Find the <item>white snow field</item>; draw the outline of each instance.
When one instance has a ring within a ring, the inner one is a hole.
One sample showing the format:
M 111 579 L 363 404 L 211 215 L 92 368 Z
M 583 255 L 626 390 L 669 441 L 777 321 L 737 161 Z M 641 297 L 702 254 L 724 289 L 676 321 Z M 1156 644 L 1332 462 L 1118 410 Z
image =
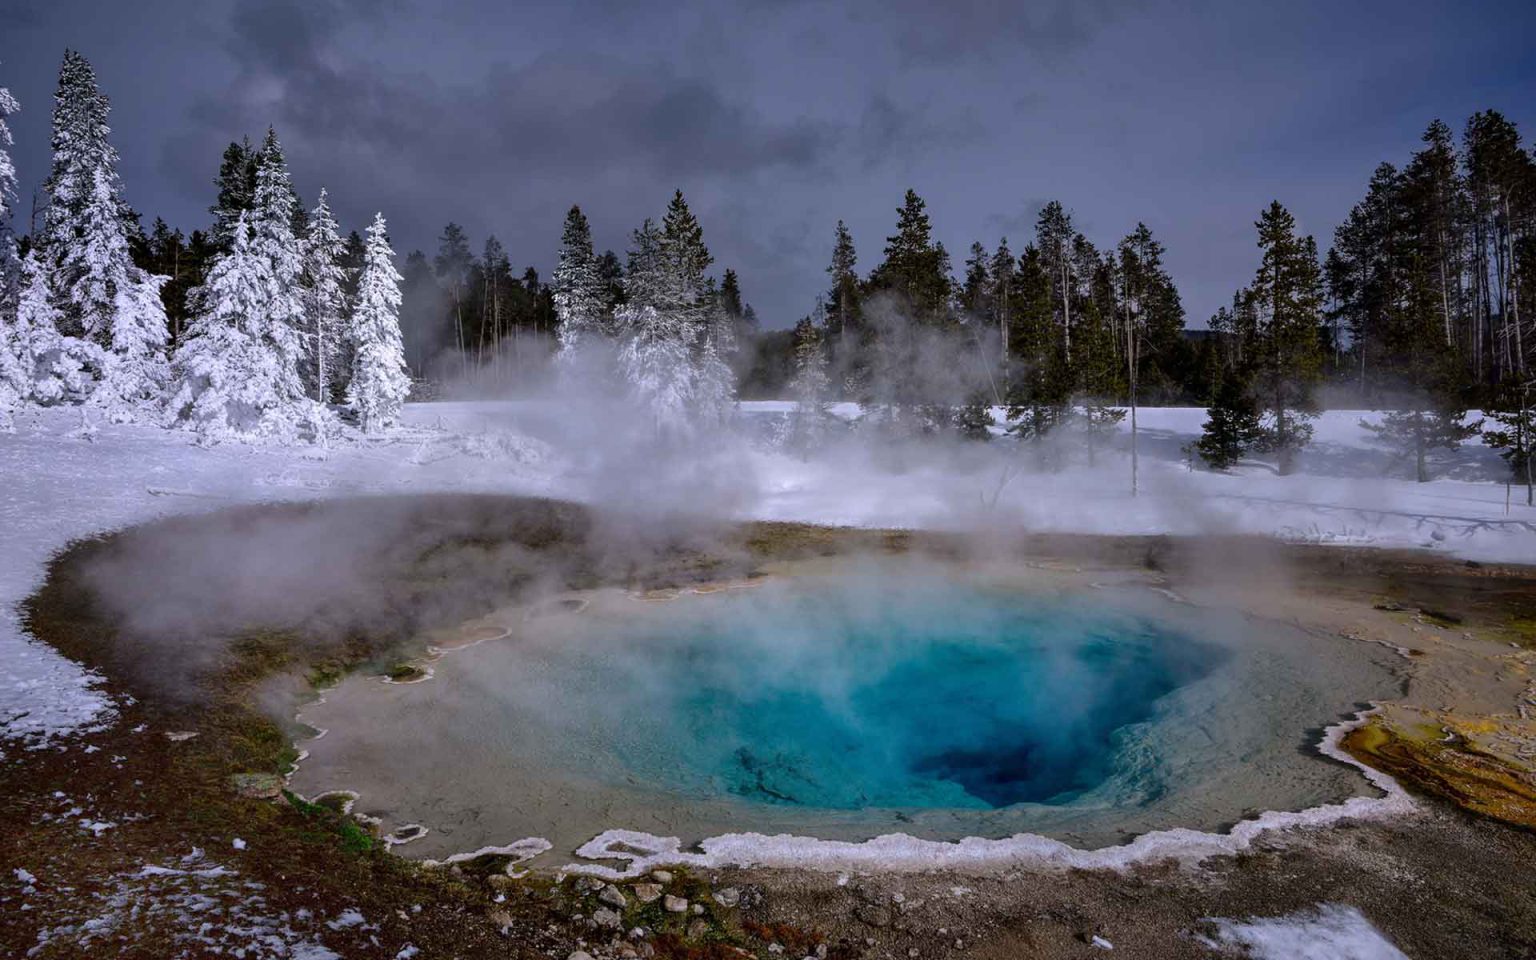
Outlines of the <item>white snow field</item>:
M 1536 562 L 1536 510 L 1525 505 L 1523 488 L 1506 488 L 1504 462 L 1477 441 L 1432 463 L 1438 480 L 1418 485 L 1403 459 L 1374 447 L 1357 411 L 1324 413 L 1296 475 L 1280 477 L 1263 464 L 1246 464 L 1227 475 L 1192 469 L 1185 449 L 1198 435 L 1205 411 L 1183 407 L 1140 410 L 1140 496 L 1130 497 L 1126 423 L 1111 450 L 1099 450 L 1093 468 L 1076 446 L 1059 469 L 1039 469 L 1011 442 L 944 446 L 925 454 L 852 442 L 808 461 L 762 444 L 724 438 L 682 465 L 648 460 L 644 446 L 593 443 L 601 424 L 574 429 L 546 404 L 531 402 L 445 402 L 407 405 L 402 425 L 375 438 L 350 437 L 327 446 L 196 445 L 191 434 L 142 425 L 83 425 L 79 409 L 31 410 L 18 415 L 15 432 L 0 437 L 0 740 L 36 747 L 61 734 L 111 721 L 112 707 L 82 668 L 23 635 L 16 606 L 40 583 L 47 560 L 69 541 L 171 514 L 205 511 L 237 503 L 377 493 L 499 492 L 617 503 L 636 509 L 713 511 L 723 516 L 866 526 L 1114 534 L 1253 533 L 1298 541 L 1429 548 L 1469 559 Z M 770 422 L 793 408 L 786 402 L 741 403 L 742 434 L 768 434 Z M 845 419 L 858 413 L 850 404 L 833 409 Z

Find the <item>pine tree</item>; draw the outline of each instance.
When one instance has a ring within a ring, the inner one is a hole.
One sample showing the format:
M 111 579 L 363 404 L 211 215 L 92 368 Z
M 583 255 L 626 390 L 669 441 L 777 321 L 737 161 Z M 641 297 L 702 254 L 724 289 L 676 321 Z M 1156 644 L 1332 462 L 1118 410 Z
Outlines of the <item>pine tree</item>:
M 559 256 L 553 279 L 560 357 L 568 360 L 587 342 L 606 333 L 610 325 L 607 285 L 599 272 L 598 263 L 594 254 L 588 220 L 578 206 L 572 206 L 566 217 Z
M 794 373 L 789 385 L 789 392 L 796 405 L 792 416 L 789 442 L 792 448 L 805 452 L 821 445 L 831 424 L 831 415 L 828 408 L 828 394 L 830 383 L 827 369 L 828 363 L 820 328 L 807 316 L 796 323 L 793 333 L 793 353 Z
M 1256 310 L 1253 357 L 1257 390 L 1266 414 L 1266 429 L 1261 448 L 1277 453 L 1282 476 L 1293 471 L 1295 453 L 1311 439 L 1312 391 L 1321 369 L 1320 337 L 1322 293 L 1320 268 L 1313 238 L 1296 236 L 1294 217 L 1276 200 L 1256 224 L 1263 256 L 1250 293 Z
M 1225 470 L 1236 464 L 1247 450 L 1258 442 L 1263 435 L 1259 411 L 1245 378 L 1236 372 L 1226 372 L 1221 378 L 1207 410 L 1208 416 L 1200 438 L 1196 443 L 1196 451 L 1212 469 Z
M 629 305 L 659 307 L 663 304 L 664 295 L 662 289 L 664 282 L 660 251 L 662 234 L 651 219 L 647 218 L 633 233 L 623 280 L 624 301 Z
M 410 378 L 406 367 L 399 318 L 401 276 L 393 265 L 393 252 L 388 242 L 385 220 L 379 213 L 366 233 L 367 250 L 351 321 L 351 339 L 355 346 L 352 376 L 348 391 L 348 401 L 364 432 L 374 432 L 395 422 L 410 390 Z
M 264 314 L 271 299 L 268 261 L 256 250 L 251 227 L 240 213 L 230 234 L 229 249 L 214 260 L 206 282 L 194 292 L 194 316 L 172 362 L 176 383 L 166 408 L 171 417 L 213 441 L 235 437 L 265 438 L 285 441 L 294 439 L 313 414 L 312 405 L 292 390 L 293 371 L 270 337 L 273 325 Z
M 991 312 L 989 319 L 997 332 L 999 340 L 999 367 L 1005 367 L 1010 354 L 1010 337 L 1013 321 L 1013 309 L 1018 263 L 1010 249 L 1005 236 L 994 253 L 988 268 L 991 286 L 988 292 L 988 300 Z
M 261 263 L 262 299 L 252 321 L 261 325 L 249 331 L 272 351 L 275 377 L 269 386 L 287 404 L 293 404 L 307 396 L 300 371 L 305 357 L 305 316 L 302 281 L 303 265 L 300 242 L 293 233 L 295 198 L 280 144 L 274 131 L 270 129 L 258 154 L 255 189 L 248 224 L 250 230 L 249 253 Z
M 126 276 L 130 260 L 122 206 L 117 198 L 116 152 L 108 140 L 108 99 L 99 92 L 91 65 L 76 52 L 66 50 L 60 72 L 52 124 L 52 170 L 44 185 L 49 197 L 39 244 L 47 253 L 53 273 L 52 283 L 67 333 L 83 334 L 104 346 L 110 336 L 115 285 Z
M 837 224 L 832 259 L 826 271 L 831 279 L 832 287 L 827 296 L 827 328 L 837 353 L 844 354 L 851 349 L 850 336 L 856 336 L 859 325 L 858 318 L 860 293 L 858 276 L 856 272 L 857 256 L 851 234 L 844 222 L 839 220 Z
M 1059 202 L 1051 201 L 1043 209 L 1037 220 L 1035 246 L 1048 280 L 1048 299 L 1052 317 L 1059 330 L 1066 360 L 1070 365 L 1073 349 L 1073 311 L 1077 293 L 1076 261 L 1072 255 L 1075 233 L 1070 216 Z
M 990 399 L 985 392 L 975 392 L 955 411 L 953 423 L 957 433 L 964 439 L 976 441 L 988 441 L 992 438 L 991 429 L 996 424 L 991 409 Z
M 56 95 L 52 137 L 53 165 L 46 186 L 50 196 L 40 243 L 48 256 L 53 294 L 61 312 L 64 332 L 83 336 L 102 350 L 96 373 L 101 383 L 91 398 L 113 420 L 127 420 L 161 395 L 167 373 L 165 354 L 168 329 L 160 291 L 166 279 L 148 274 L 133 263 L 130 247 L 130 225 L 137 230 L 133 214 L 120 198 L 120 184 L 116 171 L 117 153 L 108 140 L 110 102 L 100 93 L 90 64 L 76 52 L 66 51 Z
M 301 281 L 303 290 L 305 355 L 304 372 L 307 389 L 317 402 L 324 404 L 345 387 L 348 375 L 343 363 L 349 359 L 344 259 L 347 249 L 328 204 L 327 191 L 321 188 L 317 205 L 308 217 L 307 232 L 302 244 L 302 268 Z
M 625 301 L 624 280 L 624 266 L 614 251 L 606 250 L 596 261 L 596 269 L 599 277 L 604 286 L 604 301 L 610 311 Z M 610 316 L 609 332 L 612 333 L 612 324 Z
M 468 345 L 465 332 L 464 303 L 468 288 L 473 259 L 466 234 L 458 224 L 450 222 L 441 234 L 439 252 L 433 260 L 438 279 L 450 297 L 453 313 L 455 338 L 462 365 L 467 365 Z
M 690 343 L 705 337 L 705 328 L 709 321 L 707 312 L 708 302 L 705 272 L 713 260 L 702 239 L 702 228 L 680 191 L 676 191 L 663 219 L 657 252 L 662 273 L 660 310 L 675 312 L 689 330 Z
M 690 429 L 696 379 L 683 321 L 674 314 L 666 313 L 649 304 L 637 305 L 630 303 L 616 311 L 615 321 L 624 338 L 618 361 L 620 373 L 638 404 L 649 413 L 657 439 L 673 439 L 686 435 Z
M 14 229 L 14 214 L 17 197 L 17 174 L 9 151 L 14 141 L 6 119 L 20 110 L 19 104 L 6 87 L 0 87 L 0 325 L 13 318 L 21 280 L 20 263 Z
M 231 142 L 224 152 L 215 184 L 218 188 L 215 204 L 208 209 L 214 218 L 210 235 L 215 251 L 222 252 L 227 250 L 231 241 L 234 225 L 240 216 L 250 212 L 254 201 L 257 159 L 257 153 L 247 138 L 239 142 Z
M 1489 418 L 1500 424 L 1498 428 L 1485 430 L 1483 436 L 1486 444 L 1498 450 L 1510 467 L 1512 481 L 1526 485 L 1526 505 L 1536 504 L 1536 381 L 1520 384 L 1516 383 L 1506 384 L 1494 397 L 1487 410 Z
M 887 238 L 885 260 L 871 273 L 870 289 L 888 291 L 897 297 L 902 309 L 919 325 L 944 326 L 951 320 L 949 309 L 950 292 L 949 258 L 942 245 L 932 242 L 930 221 L 923 200 L 910 188 L 898 213 L 897 233 Z
M 21 262 L 21 280 L 13 322 L 9 335 L 10 351 L 17 361 L 21 378 L 18 401 L 49 405 L 80 402 L 90 395 L 96 373 L 106 362 L 99 347 L 88 341 L 63 335 L 60 330 L 60 317 L 51 288 L 47 266 L 39 251 L 33 249 Z

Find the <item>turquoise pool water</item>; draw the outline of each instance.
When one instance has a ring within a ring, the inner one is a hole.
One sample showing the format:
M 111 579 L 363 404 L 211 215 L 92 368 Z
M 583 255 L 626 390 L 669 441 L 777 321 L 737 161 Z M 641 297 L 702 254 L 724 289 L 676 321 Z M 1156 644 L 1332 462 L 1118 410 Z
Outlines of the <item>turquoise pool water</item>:
M 619 746 L 618 756 L 631 774 L 698 796 L 726 794 L 752 802 L 832 809 L 889 808 L 999 808 L 1021 803 L 1065 803 L 1103 782 L 1115 768 L 1123 728 L 1149 720 L 1161 698 L 1215 669 L 1227 655 L 1221 648 L 1143 618 L 1068 600 L 1041 602 L 1005 592 L 951 584 L 940 590 L 906 585 L 851 594 L 834 582 L 783 596 L 755 611 L 751 625 L 735 621 L 736 603 L 699 604 L 693 615 L 656 630 L 639 627 L 627 641 L 642 656 L 571 657 L 561 686 L 575 691 L 620 688 L 643 671 L 650 696 Z
M 1316 755 L 1321 728 L 1401 689 L 1390 651 L 1248 617 L 1240 611 L 1192 607 L 1136 586 L 1039 590 L 1017 574 L 1003 581 L 936 564 L 878 563 L 831 573 L 778 578 L 758 587 L 649 603 L 617 590 L 595 592 L 584 609 L 550 603 L 496 614 L 510 634 L 444 655 L 427 682 L 399 686 L 356 675 L 304 710 L 305 721 L 328 730 L 292 780 L 300 794 L 347 788 L 362 794 L 358 809 L 394 825 L 421 822 L 431 832 L 401 851 L 430 858 L 536 835 L 568 853 L 607 828 L 623 828 L 691 842 L 723 833 L 752 832 L 857 840 L 897 831 L 934 840 L 1038 833 L 1085 847 L 1120 843 L 1153 829 L 1222 829 L 1264 810 L 1296 810 L 1370 791 L 1357 770 Z

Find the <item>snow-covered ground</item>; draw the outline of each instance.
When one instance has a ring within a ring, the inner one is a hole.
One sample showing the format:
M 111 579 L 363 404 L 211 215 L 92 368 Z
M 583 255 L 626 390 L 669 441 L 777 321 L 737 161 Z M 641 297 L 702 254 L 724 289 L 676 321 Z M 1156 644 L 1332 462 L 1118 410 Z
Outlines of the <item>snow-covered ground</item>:
M 403 427 L 380 439 L 338 441 L 328 448 L 193 444 L 191 435 L 147 426 L 103 425 L 82 431 L 79 410 L 34 410 L 17 417 L 17 429 L 0 440 L 0 730 L 30 743 L 111 719 L 111 706 L 80 667 L 24 636 L 15 606 L 39 585 L 47 559 L 70 540 L 175 513 L 204 511 L 235 503 L 365 494 L 450 491 L 503 492 L 621 503 L 632 508 L 714 510 L 727 516 L 873 526 L 1133 534 L 1255 533 L 1313 542 L 1427 547 L 1474 559 L 1536 562 L 1536 512 L 1502 482 L 1507 469 L 1494 453 L 1475 442 L 1433 464 L 1439 480 L 1414 484 L 1410 465 L 1373 446 L 1358 411 L 1325 413 L 1296 475 L 1281 478 L 1259 463 L 1222 475 L 1191 468 L 1186 448 L 1199 434 L 1203 409 L 1148 409 L 1140 411 L 1140 496 L 1131 498 L 1124 423 L 1114 450 L 1100 450 L 1092 469 L 1075 446 L 1064 464 L 1047 470 L 1012 442 L 901 449 L 854 441 L 808 461 L 761 445 L 724 439 L 685 465 L 651 463 L 642 444 L 607 443 L 601 422 L 575 426 L 550 404 L 509 402 L 408 404 Z M 764 436 L 789 403 L 742 403 L 743 433 Z M 849 418 L 858 411 L 842 404 L 833 412 Z

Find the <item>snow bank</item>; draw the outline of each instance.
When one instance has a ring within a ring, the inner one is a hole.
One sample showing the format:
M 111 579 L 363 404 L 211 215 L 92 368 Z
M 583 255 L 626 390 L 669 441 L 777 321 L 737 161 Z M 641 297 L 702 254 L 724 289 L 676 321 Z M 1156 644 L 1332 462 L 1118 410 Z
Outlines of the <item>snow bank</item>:
M 1257 918 L 1241 921 L 1219 918 L 1210 919 L 1218 931 L 1214 937 L 1202 938 L 1209 947 L 1241 947 L 1252 960 L 1294 960 L 1301 957 L 1310 960 L 1408 960 L 1407 956 L 1389 941 L 1354 907 L 1323 903 L 1317 909 L 1274 918 Z

